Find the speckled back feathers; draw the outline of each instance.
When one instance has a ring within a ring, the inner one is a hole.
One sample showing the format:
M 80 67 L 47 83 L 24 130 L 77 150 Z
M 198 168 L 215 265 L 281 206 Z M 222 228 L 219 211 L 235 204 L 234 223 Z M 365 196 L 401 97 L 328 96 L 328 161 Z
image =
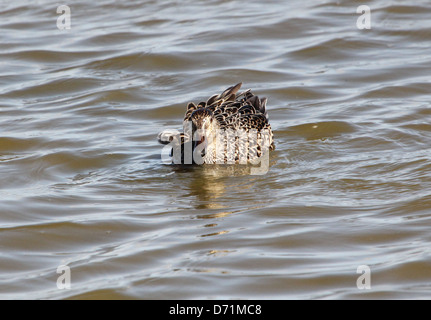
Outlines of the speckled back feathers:
M 211 96 L 206 102 L 201 102 L 197 105 L 192 102 L 188 104 L 184 119 L 185 123 L 190 120 L 194 111 L 202 108 L 212 113 L 212 117 L 216 120 L 220 129 L 225 130 L 229 129 L 238 130 L 249 130 L 253 129 L 259 132 L 266 131 L 270 136 L 270 150 L 275 149 L 272 130 L 268 120 L 268 116 L 266 110 L 267 98 L 258 99 L 260 98 L 253 94 L 250 89 L 239 93 L 238 92 L 242 85 L 242 82 L 228 88 L 220 94 Z

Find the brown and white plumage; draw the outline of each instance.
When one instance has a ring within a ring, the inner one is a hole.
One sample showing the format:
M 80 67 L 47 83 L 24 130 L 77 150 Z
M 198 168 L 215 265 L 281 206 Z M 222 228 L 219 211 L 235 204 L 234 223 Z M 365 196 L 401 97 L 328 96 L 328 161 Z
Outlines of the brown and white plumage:
M 266 108 L 267 98 L 260 99 L 249 90 L 238 93 L 242 83 L 227 88 L 220 94 L 213 95 L 205 102 L 201 102 L 197 105 L 192 102 L 188 104 L 183 123 L 184 131 L 179 140 L 181 144 L 181 158 L 184 162 L 184 145 L 188 142 L 192 142 L 192 150 L 195 151 L 198 147 L 202 158 L 202 163 L 242 163 L 252 161 L 256 158 L 260 157 L 265 150 L 271 150 L 275 149 L 272 130 L 268 120 Z M 159 142 L 167 144 L 174 139 L 168 133 L 163 132 L 159 136 Z

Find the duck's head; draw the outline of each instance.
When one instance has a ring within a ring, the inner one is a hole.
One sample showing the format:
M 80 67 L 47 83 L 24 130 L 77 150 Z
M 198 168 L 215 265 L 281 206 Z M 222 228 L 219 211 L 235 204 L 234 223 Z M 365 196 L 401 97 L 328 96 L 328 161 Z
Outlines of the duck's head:
M 205 144 L 199 147 L 201 147 L 203 151 L 207 145 L 213 142 L 216 136 L 218 127 L 217 125 L 217 121 L 214 119 L 212 111 L 206 108 L 200 108 L 192 112 L 190 119 L 191 121 L 192 136 L 193 138 L 193 149 L 195 149 L 198 145 Z

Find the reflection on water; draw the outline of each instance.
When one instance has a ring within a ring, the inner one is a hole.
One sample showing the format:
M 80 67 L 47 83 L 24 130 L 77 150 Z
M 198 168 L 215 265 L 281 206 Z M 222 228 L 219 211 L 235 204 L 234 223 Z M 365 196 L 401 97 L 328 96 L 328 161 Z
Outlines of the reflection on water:
M 46 0 L 35 3 L 20 1 L 0 2 L 0 81 L 0 298 L 16 299 L 111 298 L 169 299 L 296 298 L 429 298 L 431 290 L 429 274 L 431 210 L 429 91 L 430 6 L 425 0 L 410 5 L 378 0 L 369 3 L 372 13 L 371 30 L 357 30 L 356 1 L 285 2 L 273 1 L 190 1 L 74 1 L 71 6 L 71 30 L 59 30 L 56 25 L 56 3 Z M 180 125 L 188 101 L 198 101 L 241 81 L 256 94 L 268 97 L 269 116 L 278 149 L 271 153 L 269 171 L 263 175 L 251 175 L 249 166 L 176 167 L 162 164 L 156 138 L 160 131 Z M 59 290 L 56 285 L 58 265 L 67 264 L 72 272 L 72 290 Z M 371 290 L 358 290 L 356 269 L 361 265 L 369 265 L 372 275 Z
M 185 195 L 187 197 L 192 197 L 196 199 L 193 204 L 196 209 L 220 209 L 224 208 L 221 201 L 220 201 L 224 196 L 227 190 L 226 189 L 225 180 L 213 174 L 209 174 L 207 168 L 195 168 L 192 177 L 188 182 L 189 194 Z

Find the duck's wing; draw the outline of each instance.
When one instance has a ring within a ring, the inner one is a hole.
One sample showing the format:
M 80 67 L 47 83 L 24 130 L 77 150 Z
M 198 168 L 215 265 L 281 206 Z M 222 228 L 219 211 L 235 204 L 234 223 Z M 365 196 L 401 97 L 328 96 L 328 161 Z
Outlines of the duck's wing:
M 215 94 L 208 98 L 207 101 L 201 102 L 197 105 L 191 102 L 187 105 L 187 109 L 185 114 L 184 121 L 188 121 L 190 119 L 191 115 L 196 109 L 201 108 L 207 108 L 213 112 L 222 105 L 230 102 L 234 102 L 237 98 L 237 93 L 242 86 L 242 82 L 225 89 L 221 94 Z
M 258 130 L 263 129 L 263 123 L 268 123 L 268 115 L 266 110 L 267 98 L 260 98 L 252 93 L 250 89 L 237 95 L 234 101 L 223 101 L 220 105 L 213 103 L 213 116 L 221 123 L 225 122 L 233 124 L 236 123 L 236 127 L 232 127 L 232 129 L 239 129 L 247 127 L 248 128 L 253 128 Z M 255 117 L 250 117 L 247 115 L 255 115 Z M 257 123 L 255 119 L 260 119 Z
M 214 117 L 218 122 L 221 129 L 243 130 L 247 132 L 254 130 L 258 133 L 258 139 L 265 139 L 264 144 L 268 146 L 271 150 L 275 149 L 272 129 L 268 118 L 268 114 L 266 110 L 267 98 L 260 98 L 247 90 L 242 93 L 237 95 L 236 100 L 232 102 L 225 102 L 218 107 L 214 112 Z
M 184 124 L 189 121 L 192 113 L 199 108 L 206 108 L 212 112 L 219 125 L 220 129 L 248 130 L 252 129 L 268 132 L 271 138 L 271 149 L 275 148 L 273 141 L 273 136 L 266 109 L 267 102 L 267 98 L 260 98 L 252 93 L 250 89 L 240 92 L 242 82 L 225 89 L 222 93 L 213 95 L 204 102 L 201 102 L 197 105 L 192 102 L 188 104 L 184 119 Z

